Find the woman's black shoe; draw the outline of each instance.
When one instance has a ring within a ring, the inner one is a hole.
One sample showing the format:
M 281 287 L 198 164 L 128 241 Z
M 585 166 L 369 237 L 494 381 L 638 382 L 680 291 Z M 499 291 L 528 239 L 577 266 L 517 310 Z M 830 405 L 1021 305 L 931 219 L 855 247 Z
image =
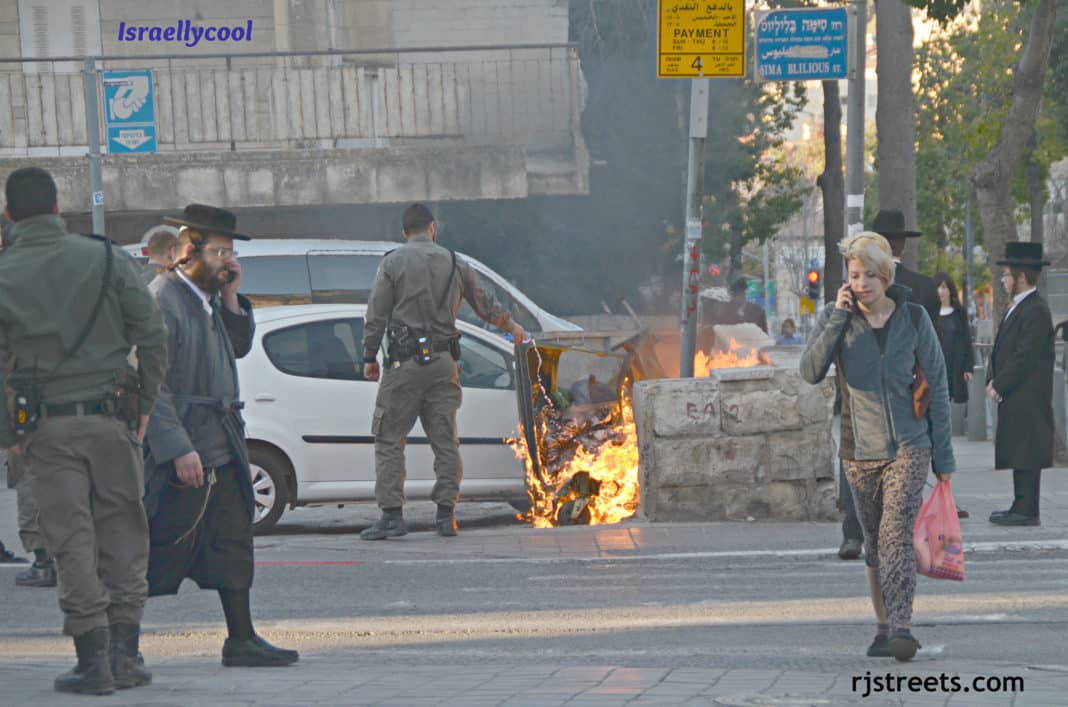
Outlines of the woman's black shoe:
M 876 636 L 867 651 L 867 657 L 893 657 L 890 650 L 889 637 L 881 634 Z
M 915 655 L 919 647 L 919 643 L 911 634 L 909 630 L 905 629 L 897 629 L 891 635 L 889 641 L 890 652 L 897 661 L 902 662 L 910 661 Z

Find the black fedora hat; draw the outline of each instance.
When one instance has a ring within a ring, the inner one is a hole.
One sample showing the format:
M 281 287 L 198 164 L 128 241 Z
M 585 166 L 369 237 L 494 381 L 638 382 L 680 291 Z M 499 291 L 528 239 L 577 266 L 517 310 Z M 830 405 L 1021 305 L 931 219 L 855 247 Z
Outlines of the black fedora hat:
M 236 216 L 230 211 L 221 208 L 200 204 L 190 204 L 183 211 L 183 217 L 163 217 L 165 222 L 187 227 L 205 233 L 214 233 L 245 241 L 251 240 L 250 236 L 244 235 L 235 231 L 236 225 Z
M 1004 259 L 996 261 L 997 265 L 1040 269 L 1050 264 L 1049 260 L 1043 260 L 1043 243 L 1027 242 L 1011 242 L 1006 244 Z
M 875 232 L 890 240 L 895 239 L 919 237 L 923 234 L 917 231 L 906 230 L 904 214 L 900 210 L 892 209 L 882 209 L 877 214 L 871 224 L 870 230 Z

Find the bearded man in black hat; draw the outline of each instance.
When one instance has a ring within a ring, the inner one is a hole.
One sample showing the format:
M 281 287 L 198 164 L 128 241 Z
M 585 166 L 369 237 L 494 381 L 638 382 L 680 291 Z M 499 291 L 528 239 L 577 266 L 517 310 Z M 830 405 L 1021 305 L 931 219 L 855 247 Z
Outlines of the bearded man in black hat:
M 158 303 L 166 326 L 169 367 L 148 426 L 145 507 L 149 520 L 151 545 L 148 572 L 149 596 L 174 594 L 187 576 L 203 588 L 219 592 L 229 634 L 221 651 L 224 666 L 282 666 L 298 661 L 298 652 L 274 647 L 255 633 L 251 621 L 250 592 L 254 572 L 252 524 L 254 501 L 242 418 L 235 359 L 249 353 L 255 329 L 251 302 L 238 294 L 242 276 L 233 241 L 250 239 L 236 232 L 236 217 L 230 211 L 194 203 L 186 208 L 182 217 L 164 219 L 180 226 L 178 259 L 170 271 L 158 276 L 149 286 Z
M 895 266 L 894 282 L 908 287 L 911 291 L 911 300 L 923 306 L 928 313 L 933 324 L 938 324 L 941 305 L 936 284 L 932 278 L 907 268 L 900 261 L 908 239 L 922 236 L 921 232 L 906 229 L 904 215 L 900 210 L 884 209 L 878 212 L 871 225 L 871 230 L 885 237 L 890 244 Z
M 1052 466 L 1054 422 L 1052 403 L 1054 364 L 1054 331 L 1049 307 L 1036 289 L 1042 267 L 1050 263 L 1043 259 L 1042 243 L 1016 242 L 1006 244 L 1006 257 L 996 263 L 1003 266 L 1001 284 L 1011 299 L 1008 311 L 999 325 L 987 370 L 987 394 L 999 406 L 995 441 L 995 468 L 1013 469 L 1014 501 L 1009 509 L 992 513 L 989 521 L 998 525 L 1035 526 L 1040 524 L 1039 501 L 1041 468 Z

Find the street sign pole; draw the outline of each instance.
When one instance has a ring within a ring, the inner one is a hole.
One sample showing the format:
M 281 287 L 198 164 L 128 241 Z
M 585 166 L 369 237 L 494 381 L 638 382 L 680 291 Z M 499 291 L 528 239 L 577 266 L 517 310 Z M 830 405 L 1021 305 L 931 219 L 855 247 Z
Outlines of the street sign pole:
M 866 42 L 867 8 L 867 0 L 854 0 L 854 36 L 852 48 L 854 52 L 853 74 L 848 83 L 846 171 L 846 211 L 845 215 L 846 235 L 851 235 L 863 230 L 864 200 L 864 172 L 863 168 L 864 154 Z
M 680 339 L 680 378 L 692 378 L 694 374 L 694 360 L 696 343 L 697 307 L 700 287 L 701 239 L 703 218 L 702 207 L 705 138 L 707 134 L 709 80 L 705 78 L 691 79 L 690 124 L 686 194 L 686 221 L 684 245 L 683 293 L 681 307 Z
M 704 154 L 709 108 L 709 78 L 745 77 L 746 17 L 744 0 L 722 0 L 717 3 L 680 3 L 669 0 L 659 0 L 657 11 L 657 78 L 691 78 L 690 122 L 685 207 L 685 222 L 680 329 L 680 377 L 693 377 L 702 257 L 701 251 Z
M 103 197 L 100 133 L 100 118 L 97 88 L 97 76 L 94 57 L 86 57 L 84 61 L 83 74 L 83 81 L 86 115 L 86 122 L 89 152 L 88 156 L 92 211 L 92 229 L 94 234 L 105 235 L 105 211 Z

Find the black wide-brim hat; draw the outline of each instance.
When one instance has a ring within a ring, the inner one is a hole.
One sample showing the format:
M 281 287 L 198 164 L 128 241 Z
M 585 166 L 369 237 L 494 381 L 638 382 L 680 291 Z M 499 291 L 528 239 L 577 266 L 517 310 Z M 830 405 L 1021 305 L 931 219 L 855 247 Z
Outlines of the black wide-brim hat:
M 921 232 L 905 229 L 905 220 L 904 215 L 900 210 L 892 209 L 885 209 L 878 212 L 869 229 L 883 236 L 889 240 L 923 236 Z
M 236 239 L 247 241 L 251 240 L 251 236 L 246 235 L 236 232 L 236 215 L 232 212 L 221 208 L 200 204 L 190 204 L 184 209 L 182 217 L 163 217 L 165 222 L 187 227 L 203 233 L 214 233 Z
M 1043 260 L 1043 244 L 1031 242 L 1011 242 L 1006 244 L 1005 255 L 1003 259 L 996 261 L 997 265 L 1040 269 L 1044 266 L 1050 265 L 1050 260 Z

